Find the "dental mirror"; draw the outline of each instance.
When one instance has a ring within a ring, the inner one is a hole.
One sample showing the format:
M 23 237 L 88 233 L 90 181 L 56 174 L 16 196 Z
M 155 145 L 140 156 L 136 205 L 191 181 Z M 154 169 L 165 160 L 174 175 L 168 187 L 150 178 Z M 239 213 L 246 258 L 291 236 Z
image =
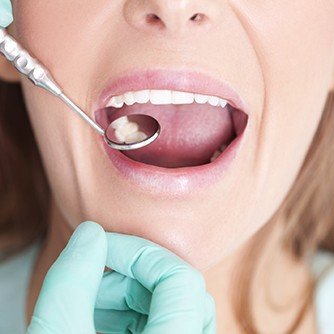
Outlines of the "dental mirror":
M 160 133 L 160 126 L 157 120 L 150 116 L 140 114 L 124 116 L 113 120 L 106 130 L 101 127 L 95 122 L 68 97 L 64 94 L 62 90 L 52 77 L 48 70 L 35 59 L 29 55 L 29 53 L 20 46 L 15 39 L 8 35 L 5 29 L 0 28 L 0 53 L 4 55 L 6 59 L 12 63 L 18 71 L 27 77 L 33 84 L 46 90 L 62 100 L 68 106 L 74 111 L 94 129 L 98 133 L 103 136 L 107 144 L 112 148 L 118 150 L 135 150 L 147 146 L 157 139 Z
M 131 115 L 120 117 L 112 121 L 108 127 L 105 132 L 105 139 L 108 145 L 115 148 L 119 150 L 130 150 L 137 149 L 143 147 L 143 142 L 145 146 L 153 142 L 158 136 L 160 132 L 160 126 L 156 119 L 150 116 L 141 114 L 134 114 Z

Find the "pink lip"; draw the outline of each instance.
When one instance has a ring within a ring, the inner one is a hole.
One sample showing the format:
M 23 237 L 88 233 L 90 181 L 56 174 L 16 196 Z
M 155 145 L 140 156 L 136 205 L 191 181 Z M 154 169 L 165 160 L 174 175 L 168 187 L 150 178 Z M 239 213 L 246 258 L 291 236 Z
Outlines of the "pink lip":
M 194 167 L 172 168 L 165 168 L 146 164 L 132 160 L 120 152 L 113 149 L 108 146 L 101 136 L 100 140 L 101 147 L 108 157 L 120 178 L 132 184 L 133 186 L 153 195 L 174 198 L 174 197 L 191 195 L 201 188 L 211 185 L 230 174 L 226 172 L 233 170 L 233 165 L 237 163 L 240 151 L 245 141 L 248 134 L 248 123 L 242 134 L 237 137 L 233 141 L 215 161 L 209 164 Z M 139 71 L 132 72 L 113 80 L 102 93 L 96 104 L 98 108 L 103 108 L 108 100 L 111 96 L 123 94 L 125 92 L 146 89 L 166 89 L 184 91 L 218 96 L 227 100 L 235 108 L 244 111 L 246 110 L 246 105 L 239 95 L 225 81 L 216 79 L 203 74 L 186 71 L 154 70 Z

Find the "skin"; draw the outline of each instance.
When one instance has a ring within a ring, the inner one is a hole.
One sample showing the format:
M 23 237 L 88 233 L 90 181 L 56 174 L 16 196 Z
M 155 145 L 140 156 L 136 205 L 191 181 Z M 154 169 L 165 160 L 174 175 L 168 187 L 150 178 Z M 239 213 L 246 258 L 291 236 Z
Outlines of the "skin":
M 91 115 L 93 103 L 110 78 L 130 69 L 161 67 L 198 69 L 217 77 L 222 76 L 240 93 L 249 109 L 248 140 L 241 149 L 238 163 L 223 180 L 192 195 L 172 198 L 157 197 L 139 190 L 119 177 L 101 148 L 97 135 L 62 103 L 49 94 L 33 86 L 27 79 L 17 76 L 3 60 L 0 64 L 1 78 L 21 81 L 30 118 L 43 159 L 53 195 L 53 205 L 50 214 L 50 232 L 36 266 L 28 303 L 28 319 L 45 274 L 75 227 L 84 220 L 95 220 L 107 230 L 142 236 L 170 249 L 204 273 L 208 289 L 216 299 L 218 332 L 238 333 L 227 294 L 230 289 L 231 271 L 242 263 L 242 256 L 251 237 L 262 228 L 277 209 L 291 187 L 301 166 L 319 122 L 327 94 L 334 81 L 334 39 L 334 0 L 314 1 L 245 1 L 193 0 L 175 1 L 100 0 L 46 1 L 13 1 L 14 19 L 10 32 L 49 68 L 55 78 L 76 102 Z M 266 265 L 274 252 L 276 258 L 273 278 L 269 280 L 278 300 L 283 301 L 296 294 L 296 286 L 305 286 L 308 275 L 307 268 L 301 263 L 295 263 L 280 249 L 279 240 L 281 230 L 278 223 L 269 237 L 271 246 L 263 252 L 259 272 L 268 272 Z M 272 328 L 286 328 L 288 319 L 293 319 L 294 312 L 281 314 L 278 318 L 262 304 L 262 296 L 259 291 L 254 297 L 259 318 L 267 316 L 272 320 Z M 314 316 L 311 309 L 303 323 L 302 333 L 314 333 Z M 152 12 L 162 18 L 159 24 L 145 24 L 140 18 Z M 190 23 L 189 18 L 198 12 L 205 14 L 207 19 L 200 24 Z M 268 279 L 259 274 L 257 287 Z M 282 287 L 284 280 L 294 281 L 297 285 L 286 284 Z

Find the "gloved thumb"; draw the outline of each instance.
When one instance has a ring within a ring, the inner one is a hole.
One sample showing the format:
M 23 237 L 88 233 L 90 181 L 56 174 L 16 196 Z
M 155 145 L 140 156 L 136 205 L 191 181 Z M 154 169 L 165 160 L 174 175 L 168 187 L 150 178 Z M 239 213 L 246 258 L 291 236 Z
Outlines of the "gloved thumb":
M 13 21 L 12 10 L 11 1 L 9 0 L 0 0 L 0 27 L 6 27 Z
M 65 248 L 49 270 L 44 281 L 39 297 L 37 301 L 31 323 L 28 329 L 28 334 L 57 334 L 70 333 L 91 334 L 96 333 L 94 326 L 94 308 L 96 298 L 103 274 L 105 266 L 107 253 L 107 241 L 105 232 L 101 226 L 93 222 L 85 222 L 80 224 L 73 234 Z

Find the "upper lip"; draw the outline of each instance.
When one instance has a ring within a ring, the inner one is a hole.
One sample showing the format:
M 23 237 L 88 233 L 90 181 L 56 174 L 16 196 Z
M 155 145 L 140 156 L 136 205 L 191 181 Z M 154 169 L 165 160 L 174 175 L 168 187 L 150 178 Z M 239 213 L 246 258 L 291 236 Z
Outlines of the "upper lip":
M 145 69 L 141 70 L 129 71 L 124 74 L 110 80 L 100 95 L 97 101 L 97 108 L 100 109 L 105 107 L 109 99 L 113 96 L 124 94 L 126 92 L 147 89 L 162 89 L 183 91 L 208 95 L 217 96 L 226 100 L 232 107 L 242 111 L 247 114 L 247 110 L 245 102 L 233 87 L 223 78 L 220 75 L 219 78 L 203 73 L 197 71 L 181 69 L 182 70 L 172 69 Z

